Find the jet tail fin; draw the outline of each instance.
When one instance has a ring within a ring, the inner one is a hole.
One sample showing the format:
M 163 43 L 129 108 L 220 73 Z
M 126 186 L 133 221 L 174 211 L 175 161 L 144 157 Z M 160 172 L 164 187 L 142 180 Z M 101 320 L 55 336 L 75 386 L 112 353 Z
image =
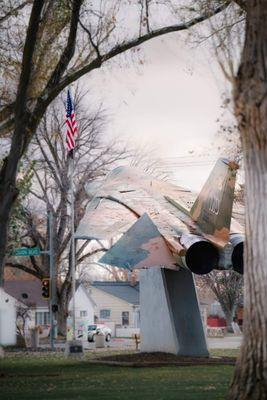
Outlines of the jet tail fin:
M 235 162 L 220 158 L 216 163 L 208 179 L 192 207 L 190 211 L 190 215 L 204 234 L 213 236 L 225 242 L 229 242 L 229 236 L 233 203 L 236 177 L 238 166 Z

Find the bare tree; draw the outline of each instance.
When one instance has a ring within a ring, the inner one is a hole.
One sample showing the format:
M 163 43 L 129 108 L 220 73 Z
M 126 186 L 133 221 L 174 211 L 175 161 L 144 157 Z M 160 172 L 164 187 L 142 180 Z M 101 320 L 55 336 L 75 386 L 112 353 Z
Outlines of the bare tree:
M 197 283 L 201 286 L 204 284 L 206 286 L 213 292 L 221 306 L 226 318 L 227 326 L 228 331 L 232 332 L 231 324 L 233 321 L 236 309 L 243 297 L 243 276 L 236 272 L 232 270 L 227 270 L 223 271 L 213 271 L 207 275 L 203 276 L 197 278 Z
M 24 347 L 26 344 L 25 340 L 26 336 L 26 327 L 28 323 L 31 319 L 31 314 L 30 309 L 25 305 L 20 304 L 22 303 L 17 303 L 16 306 L 17 317 L 16 318 L 16 328 L 17 334 L 20 338 Z
M 79 280 L 84 283 L 89 283 L 95 280 L 100 280 L 121 281 L 129 281 L 130 271 L 124 269 L 98 263 L 97 261 L 93 261 L 89 257 L 86 262 L 81 267 L 79 273 Z M 93 269 L 93 275 L 92 272 L 92 267 Z M 101 279 L 98 277 L 101 276 Z
M 27 247 L 38 246 L 43 250 L 48 248 L 48 235 L 45 216 L 48 211 L 52 212 L 54 221 L 53 233 L 54 241 L 55 266 L 57 274 L 57 301 L 60 307 L 59 314 L 59 330 L 64 332 L 71 286 L 70 257 L 70 241 L 71 237 L 69 195 L 70 181 L 69 159 L 67 155 L 65 140 L 64 104 L 60 101 L 53 103 L 44 117 L 28 151 L 27 158 L 32 167 L 33 173 L 33 181 L 28 195 L 23 203 L 24 213 L 20 228 L 20 245 Z M 124 147 L 119 147 L 112 143 L 103 142 L 103 129 L 106 121 L 103 112 L 100 107 L 94 114 L 86 112 L 82 107 L 82 95 L 77 95 L 76 100 L 79 129 L 79 135 L 76 142 L 75 153 L 75 171 L 73 177 L 75 190 L 74 191 L 75 225 L 76 228 L 84 214 L 86 206 L 90 199 L 83 188 L 85 184 L 103 177 L 115 163 L 126 158 L 128 154 Z M 6 265 L 11 268 L 16 268 L 31 274 L 40 279 L 49 275 L 49 258 L 44 254 L 37 257 L 31 256 L 23 259 L 11 256 L 7 259 Z M 76 252 L 76 261 L 77 267 L 89 257 L 101 252 L 105 251 L 105 247 L 99 243 L 92 243 L 88 241 L 78 241 Z
M 160 24 L 155 17 L 161 15 L 158 11 L 161 6 L 166 10 L 166 5 L 155 2 L 156 12 L 152 18 L 151 5 L 148 10 L 147 32 L 139 35 L 139 24 L 135 25 L 133 29 L 126 29 L 121 18 L 121 5 L 125 7 L 124 11 L 125 15 L 129 15 L 129 9 L 136 10 L 135 2 L 130 3 L 117 1 L 101 2 L 91 2 L 84 0 L 65 0 L 58 2 L 47 0 L 34 0 L 30 3 L 12 0 L 0 20 L 2 42 L 0 58 L 1 72 L 4 78 L 0 92 L 2 98 L 5 102 L 0 112 L 0 135 L 11 134 L 12 138 L 9 155 L 5 159 L 0 172 L 0 283 L 2 279 L 9 218 L 11 209 L 18 195 L 16 184 L 17 169 L 19 161 L 26 150 L 48 106 L 64 88 L 81 77 L 99 68 L 113 58 L 154 38 L 173 32 L 183 31 L 205 20 L 227 8 L 230 2 L 225 0 L 216 3 L 205 12 L 200 14 L 195 13 L 186 20 L 170 18 L 171 24 Z M 23 14 L 20 9 L 24 3 Z

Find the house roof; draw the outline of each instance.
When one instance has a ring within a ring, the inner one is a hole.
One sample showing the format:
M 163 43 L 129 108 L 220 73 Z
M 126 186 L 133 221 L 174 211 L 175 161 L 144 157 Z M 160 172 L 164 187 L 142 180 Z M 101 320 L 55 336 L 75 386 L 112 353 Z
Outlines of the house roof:
M 92 286 L 105 292 L 109 294 L 119 298 L 131 304 L 135 305 L 139 305 L 139 282 L 134 285 L 133 285 L 129 282 L 106 281 L 96 281 L 92 283 Z
M 41 281 L 39 280 L 8 280 L 4 282 L 4 290 L 10 295 L 19 301 L 30 307 L 48 307 L 49 302 L 42 298 Z
M 75 285 L 75 293 L 77 292 L 79 288 L 81 288 L 93 306 L 94 307 L 96 307 L 96 304 L 90 295 L 87 289 L 83 283 L 78 280 L 76 280 Z M 70 302 L 72 302 L 72 297 L 71 295 Z
M 29 307 L 49 307 L 49 301 L 43 299 L 42 296 L 41 280 L 5 280 L 4 283 L 4 288 L 5 292 L 16 299 L 16 300 L 21 302 Z M 76 285 L 75 290 L 77 291 L 79 287 L 82 287 L 85 293 L 94 306 L 95 304 L 87 291 L 84 287 L 83 284 L 76 280 Z
M 121 299 L 131 304 L 135 305 L 139 305 L 140 303 L 139 286 L 139 281 L 138 283 L 137 281 L 135 285 L 133 285 L 129 282 L 106 281 L 96 281 L 92 283 L 92 286 L 105 292 Z M 204 300 L 199 302 L 201 306 L 205 306 L 209 304 Z
M 15 305 L 16 299 L 5 291 L 4 288 L 0 287 L 0 306 L 1 308 L 1 303 L 7 303 L 5 304 L 9 303 L 9 300 L 13 305 L 14 303 Z

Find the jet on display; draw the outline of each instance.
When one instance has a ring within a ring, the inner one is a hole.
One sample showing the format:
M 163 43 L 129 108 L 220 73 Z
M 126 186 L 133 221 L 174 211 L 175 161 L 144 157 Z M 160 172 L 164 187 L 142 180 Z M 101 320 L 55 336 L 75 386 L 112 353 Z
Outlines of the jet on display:
M 221 158 L 216 163 L 207 181 L 198 196 L 187 189 L 151 177 L 135 168 L 127 167 L 119 167 L 109 173 L 103 182 L 98 184 L 88 184 L 86 188 L 89 195 L 93 197 L 79 226 L 76 233 L 75 238 L 103 240 L 110 239 L 117 240 L 98 262 L 132 270 L 138 268 L 147 268 L 158 266 L 177 270 L 182 267 L 188 268 L 191 272 L 202 275 L 208 273 L 214 269 L 232 269 L 243 274 L 243 253 L 244 239 L 243 228 L 232 216 L 235 184 L 238 165 L 234 162 Z

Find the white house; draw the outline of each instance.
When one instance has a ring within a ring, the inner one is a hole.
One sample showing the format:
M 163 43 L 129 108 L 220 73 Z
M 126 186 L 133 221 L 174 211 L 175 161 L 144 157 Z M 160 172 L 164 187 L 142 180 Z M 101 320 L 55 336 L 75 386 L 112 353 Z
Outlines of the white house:
M 75 300 L 75 325 L 76 337 L 87 341 L 87 333 L 88 325 L 94 324 L 94 316 L 96 305 L 89 293 L 83 285 L 77 281 L 76 283 Z M 69 304 L 68 311 L 70 316 L 67 321 L 67 339 L 71 339 L 72 335 L 72 322 L 73 304 L 73 300 L 71 297 Z
M 130 282 L 100 281 L 94 281 L 89 289 L 90 296 L 96 304 L 95 313 L 95 322 L 103 323 L 111 328 L 113 336 L 130 336 L 134 333 L 139 333 L 140 329 L 140 313 L 139 290 L 139 282 L 134 283 Z M 207 304 L 202 301 L 199 305 L 204 327 L 206 330 L 207 308 Z
M 140 322 L 139 290 L 139 283 L 132 284 L 131 282 L 97 281 L 92 283 L 89 289 L 89 293 L 96 305 L 95 310 L 95 322 L 107 324 L 112 330 L 112 335 L 121 336 L 131 336 L 132 333 L 139 332 Z
M 4 287 L 7 294 L 13 298 L 16 303 L 15 306 L 15 310 L 17 304 L 21 304 L 29 308 L 29 317 L 26 326 L 26 333 L 30 327 L 32 328 L 38 325 L 43 328 L 43 336 L 48 335 L 50 328 L 50 322 L 49 301 L 42 298 L 41 280 L 6 280 L 4 283 Z M 83 285 L 77 282 L 76 284 L 75 307 L 76 326 L 78 330 L 81 330 L 81 325 L 84 325 L 84 330 L 87 329 L 87 325 L 94 323 L 94 311 L 95 305 L 88 292 Z M 72 311 L 72 298 L 69 304 L 70 315 Z M 13 312 L 16 323 L 16 311 Z
M 45 327 L 50 327 L 50 323 L 49 302 L 43 299 L 41 295 L 42 291 L 41 286 L 41 280 L 5 280 L 4 285 L 5 291 L 16 299 L 20 303 L 25 305 L 30 310 L 26 328 L 31 328 L 37 325 Z
M 77 281 L 76 283 L 75 294 L 75 318 L 86 318 L 89 322 L 90 324 L 94 323 L 94 312 L 96 305 L 89 293 L 87 289 L 85 288 L 83 284 Z M 73 309 L 73 301 L 71 297 L 69 304 L 68 311 L 69 309 L 69 313 L 71 316 Z
M 0 345 L 16 345 L 16 299 L 5 292 L 3 288 L 0 288 Z

